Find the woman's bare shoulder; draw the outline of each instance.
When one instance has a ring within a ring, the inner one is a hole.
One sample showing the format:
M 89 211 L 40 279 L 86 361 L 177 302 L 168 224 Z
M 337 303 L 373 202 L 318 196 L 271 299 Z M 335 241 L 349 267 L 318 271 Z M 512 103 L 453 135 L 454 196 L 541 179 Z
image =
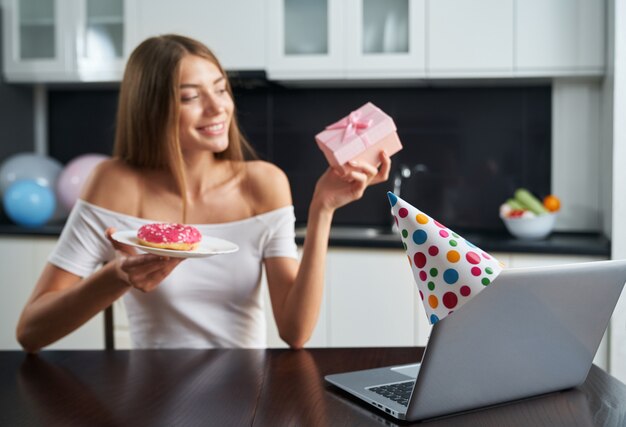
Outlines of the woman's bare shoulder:
M 127 165 L 119 159 L 109 159 L 98 164 L 91 173 L 82 190 L 81 199 L 92 204 L 117 212 L 130 215 L 136 215 L 139 210 L 139 205 L 141 193 L 141 175 L 137 170 Z
M 261 213 L 292 205 L 292 197 L 288 177 L 280 168 L 273 164 L 265 161 L 256 160 L 246 162 L 246 186 L 253 203 L 256 212 Z

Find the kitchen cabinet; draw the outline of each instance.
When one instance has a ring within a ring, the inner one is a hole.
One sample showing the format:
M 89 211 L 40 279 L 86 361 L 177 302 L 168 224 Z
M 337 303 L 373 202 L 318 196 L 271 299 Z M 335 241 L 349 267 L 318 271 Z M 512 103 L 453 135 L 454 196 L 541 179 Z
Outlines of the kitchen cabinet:
M 515 31 L 516 71 L 522 75 L 575 75 L 579 74 L 592 75 L 603 75 L 605 67 L 606 35 L 606 2 L 602 0 L 517 0 L 515 4 Z
M 483 77 L 491 75 L 497 76 L 510 75 L 513 70 L 514 44 L 513 40 L 514 0 L 437 0 L 428 2 L 427 21 L 428 25 L 427 50 L 427 73 L 429 77 L 466 77 L 474 75 Z
M 319 318 L 314 331 L 310 339 L 305 346 L 309 347 L 328 347 L 328 338 L 330 326 L 329 322 L 328 305 L 329 307 L 328 274 L 329 262 L 327 257 L 327 262 L 326 266 L 327 270 L 324 289 L 324 293 L 320 310 Z M 270 348 L 287 348 L 287 345 L 282 340 L 279 335 L 272 311 L 268 288 L 266 278 L 264 273 L 262 280 L 262 289 L 265 305 L 265 315 L 267 326 L 267 346 Z M 299 254 L 301 257 L 302 251 L 299 247 Z
M 15 337 L 15 330 L 21 311 L 30 295 L 47 260 L 48 256 L 56 244 L 56 238 L 52 237 L 0 237 L 0 262 L 2 274 L 4 279 L 0 288 L 0 350 L 13 350 L 21 348 Z M 103 314 L 98 314 L 79 329 L 46 348 L 51 349 L 104 349 L 104 321 Z
M 409 79 L 442 78 L 603 76 L 606 62 L 606 1 L 572 0 L 343 0 L 238 0 L 222 3 L 188 0 L 173 3 L 165 0 L 2 0 L 3 4 L 4 75 L 8 82 L 59 82 L 120 81 L 127 56 L 138 43 L 150 36 L 167 33 L 179 33 L 199 39 L 213 49 L 227 70 L 266 70 L 270 79 L 279 80 Z
M 599 256 L 566 255 L 554 254 L 537 254 L 515 253 L 513 254 L 504 254 L 505 260 L 508 260 L 508 264 L 497 256 L 501 254 L 494 255 L 501 261 L 505 262 L 505 265 L 511 268 L 540 267 L 555 265 L 569 264 L 607 260 L 607 257 Z
M 431 327 L 428 321 L 404 251 L 388 249 L 330 248 L 327 259 L 325 296 L 318 325 L 311 341 L 307 343 L 307 347 L 425 346 L 427 342 Z M 493 253 L 496 258 L 510 268 L 579 263 L 602 260 L 606 257 L 590 256 L 544 254 Z M 268 346 L 273 347 L 285 347 L 276 332 L 271 312 L 268 312 Z M 607 366 L 607 337 L 602 342 L 594 362 L 603 368 Z
M 404 346 L 424 345 L 427 340 L 429 327 L 405 252 L 398 250 L 345 249 L 331 249 L 329 256 L 328 288 L 329 296 L 329 347 Z
M 4 74 L 7 81 L 14 82 L 61 82 L 92 81 L 117 81 L 121 79 L 124 61 L 128 51 L 126 43 L 126 20 L 129 10 L 128 1 L 120 0 L 101 1 L 95 0 L 4 0 L 3 6 Z
M 424 72 L 425 29 L 425 0 L 395 0 L 382 2 L 377 0 L 269 0 L 268 31 L 268 76 L 272 79 L 333 79 L 356 78 L 411 78 L 422 77 Z
M 346 78 L 378 78 L 382 77 L 405 78 L 422 77 L 425 69 L 425 47 L 426 29 L 425 0 L 389 0 L 382 2 L 378 0 L 352 0 L 346 14 L 344 38 L 346 51 Z
M 426 317 L 421 299 L 404 251 L 400 250 L 330 248 L 328 256 L 326 292 L 328 297 L 326 301 L 327 346 L 337 347 L 354 346 L 398 346 L 425 345 L 430 332 L 430 325 Z M 509 267 L 543 266 L 594 261 L 606 259 L 602 257 L 541 254 L 493 253 L 497 258 Z
M 226 70 L 264 70 L 266 65 L 266 5 L 264 1 L 252 0 L 232 0 L 224 2 L 189 0 L 181 0 L 174 2 L 167 0 L 133 0 L 136 8 L 135 19 L 132 23 L 134 30 L 130 45 L 135 46 L 147 37 L 169 33 L 177 33 L 197 39 L 207 45 L 216 55 Z
M 283 80 L 408 78 L 412 79 L 514 77 L 602 76 L 605 68 L 605 0 L 398 0 L 382 2 L 374 0 L 319 0 L 306 2 L 299 0 L 270 0 L 268 34 L 268 74 L 271 79 Z
M 344 47 L 342 30 L 344 1 L 322 0 L 307 1 L 287 0 L 269 0 L 268 29 L 268 77 L 274 79 L 289 78 L 298 76 L 304 78 L 343 77 L 344 64 L 343 53 Z
M 307 347 L 360 347 L 383 346 L 422 346 L 426 344 L 430 329 L 423 306 L 404 252 L 397 250 L 382 249 L 330 248 L 327 257 L 324 297 L 317 326 Z M 279 337 L 272 313 L 268 295 L 265 291 L 268 347 L 287 347 Z M 266 291 L 265 281 L 263 285 Z
M 581 0 L 430 0 L 427 6 L 427 78 L 448 77 L 462 78 L 471 77 L 553 77 L 574 75 L 601 76 L 605 72 L 605 14 L 606 2 L 602 0 L 595 1 Z

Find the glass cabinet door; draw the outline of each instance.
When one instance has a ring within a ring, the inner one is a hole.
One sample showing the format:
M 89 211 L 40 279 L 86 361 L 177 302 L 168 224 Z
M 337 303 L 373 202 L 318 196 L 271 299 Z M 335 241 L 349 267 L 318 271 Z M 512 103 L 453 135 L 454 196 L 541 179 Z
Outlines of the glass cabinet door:
M 0 0 L 2 4 L 3 58 L 3 72 L 8 81 L 38 82 L 75 81 L 116 81 L 120 79 L 126 52 L 125 42 L 127 29 L 125 25 L 126 15 L 134 11 L 128 4 L 134 4 L 135 0 Z
M 284 30 L 284 55 L 325 55 L 329 53 L 328 36 L 328 5 L 327 0 L 284 0 L 284 16 L 283 20 Z
M 426 0 L 345 0 L 349 3 L 346 24 L 346 52 L 348 77 L 404 77 L 409 78 L 422 77 L 425 73 L 425 22 Z
M 127 0 L 77 0 L 75 48 L 76 53 L 77 73 L 80 79 L 86 81 L 115 81 L 120 79 L 123 72 L 126 50 L 125 40 L 128 28 L 124 25 L 127 18 Z
M 4 78 L 8 81 L 46 81 L 52 76 L 60 76 L 64 71 L 68 64 L 64 56 L 63 46 L 64 42 L 63 33 L 67 23 L 64 18 L 63 7 L 63 0 L 0 0 L 2 16 L 3 72 Z
M 308 78 L 341 77 L 343 72 L 344 58 L 344 34 L 343 30 L 344 22 L 343 8 L 345 0 L 268 0 L 269 32 L 269 52 L 268 75 L 272 78 Z
M 79 57 L 92 61 L 118 59 L 123 57 L 124 23 L 124 5 L 123 0 L 86 0 L 84 12 L 84 27 L 81 29 L 78 43 Z
M 19 35 L 18 56 L 19 60 L 52 59 L 56 57 L 56 25 L 55 16 L 56 2 L 51 0 L 22 0 L 17 3 L 18 27 Z
M 362 45 L 361 50 L 363 54 L 395 54 L 399 53 L 407 54 L 409 51 L 409 0 L 363 0 L 362 27 Z

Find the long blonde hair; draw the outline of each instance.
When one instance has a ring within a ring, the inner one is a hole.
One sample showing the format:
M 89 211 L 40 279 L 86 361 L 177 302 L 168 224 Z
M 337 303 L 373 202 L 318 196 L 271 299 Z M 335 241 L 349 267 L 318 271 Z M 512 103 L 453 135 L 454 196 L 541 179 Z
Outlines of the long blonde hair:
M 179 119 L 180 99 L 179 76 L 181 59 L 188 54 L 204 58 L 215 64 L 226 80 L 226 89 L 230 96 L 234 99 L 231 85 L 223 68 L 218 60 L 208 47 L 193 39 L 179 35 L 167 34 L 146 39 L 132 52 L 127 63 L 119 95 L 114 155 L 129 165 L 138 168 L 168 170 L 174 177 L 182 199 L 182 219 L 186 223 L 187 199 L 187 185 L 184 173 L 184 161 L 179 139 Z M 249 158 L 256 158 L 254 150 L 242 134 L 237 121 L 235 108 L 228 133 L 229 143 L 226 150 L 215 154 L 216 158 L 232 160 L 234 164 L 239 164 Z

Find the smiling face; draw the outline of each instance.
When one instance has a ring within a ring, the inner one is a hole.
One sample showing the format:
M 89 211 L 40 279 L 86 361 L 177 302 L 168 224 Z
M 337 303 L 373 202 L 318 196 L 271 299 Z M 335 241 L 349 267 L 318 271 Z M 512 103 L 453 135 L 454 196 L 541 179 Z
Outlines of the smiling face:
M 181 60 L 180 69 L 180 100 L 179 133 L 181 148 L 184 152 L 192 150 L 208 150 L 214 153 L 220 153 L 228 148 L 229 140 L 229 130 L 234 109 L 234 103 L 226 87 L 227 81 L 216 65 L 204 58 L 192 55 L 187 55 Z

